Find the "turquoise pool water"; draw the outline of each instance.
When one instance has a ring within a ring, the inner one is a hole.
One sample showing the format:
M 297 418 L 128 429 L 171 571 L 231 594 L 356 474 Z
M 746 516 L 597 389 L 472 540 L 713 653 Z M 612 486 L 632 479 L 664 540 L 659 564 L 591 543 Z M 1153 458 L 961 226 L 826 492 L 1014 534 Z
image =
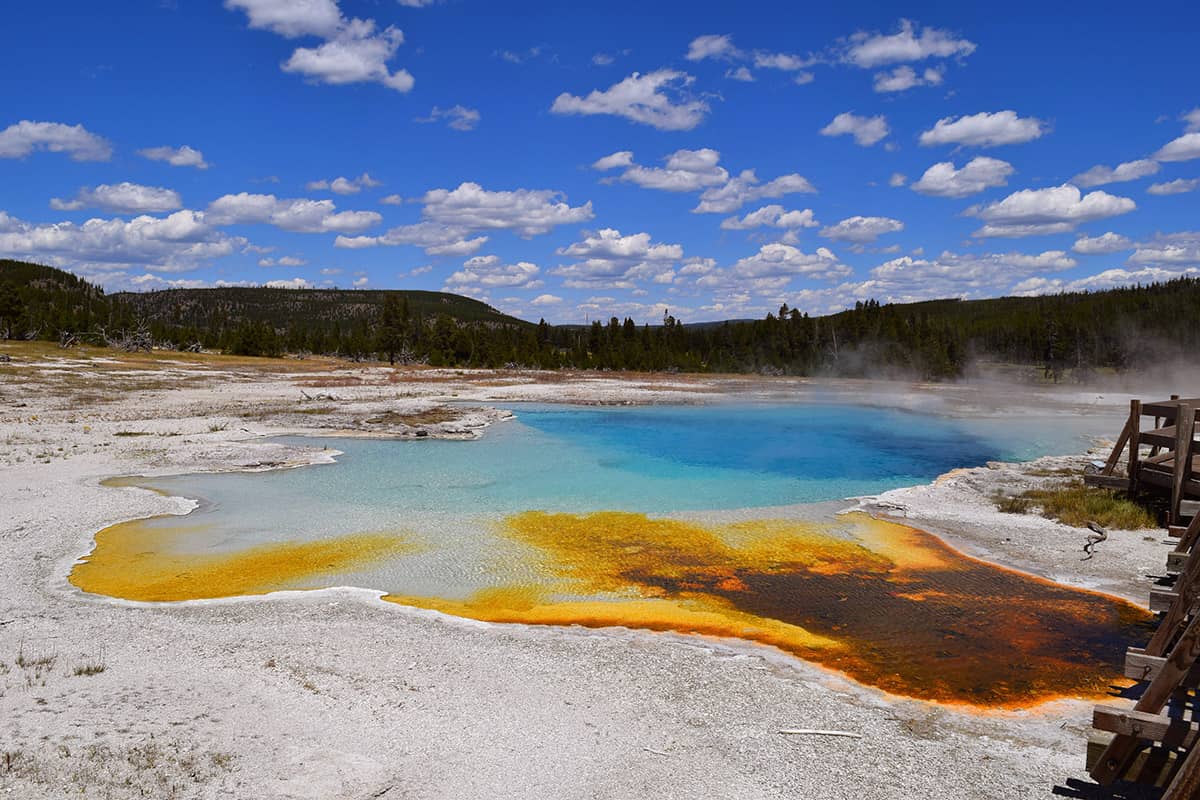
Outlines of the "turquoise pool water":
M 923 482 L 953 468 L 983 464 L 990 459 L 1025 459 L 1044 454 L 1076 452 L 1087 445 L 1087 434 L 1110 428 L 1107 418 L 1070 417 L 973 420 L 969 423 L 945 417 L 857 406 L 740 404 L 704 406 L 607 407 L 515 406 L 517 419 L 494 425 L 477 441 L 329 439 L 300 439 L 293 442 L 342 450 L 337 464 L 274 472 L 192 475 L 148 480 L 153 487 L 204 501 L 190 522 L 212 525 L 214 533 L 196 540 L 197 549 L 224 548 L 284 538 L 313 538 L 350 532 L 406 527 L 439 528 L 443 537 L 462 518 L 486 519 L 533 509 L 582 513 L 615 509 L 653 514 L 787 505 L 832 500 Z

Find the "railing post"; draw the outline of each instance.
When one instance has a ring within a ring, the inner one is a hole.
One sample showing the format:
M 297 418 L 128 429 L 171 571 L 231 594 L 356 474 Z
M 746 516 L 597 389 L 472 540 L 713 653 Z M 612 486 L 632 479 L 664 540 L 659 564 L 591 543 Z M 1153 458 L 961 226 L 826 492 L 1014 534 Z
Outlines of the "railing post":
M 1138 474 L 1139 464 L 1141 400 L 1130 400 L 1129 439 L 1129 454 L 1127 471 L 1129 479 L 1129 491 L 1131 496 L 1136 496 L 1138 489 Z
M 1175 454 L 1170 511 L 1169 510 L 1171 524 L 1177 523 L 1185 485 L 1190 475 L 1193 439 L 1195 427 L 1195 408 L 1187 403 L 1179 403 L 1177 407 L 1176 420 L 1176 433 Z

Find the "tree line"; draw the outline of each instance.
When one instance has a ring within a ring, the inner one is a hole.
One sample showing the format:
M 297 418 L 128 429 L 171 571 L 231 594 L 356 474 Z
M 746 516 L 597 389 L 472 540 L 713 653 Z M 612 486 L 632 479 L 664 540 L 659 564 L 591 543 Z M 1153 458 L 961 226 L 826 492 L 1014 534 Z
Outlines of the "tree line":
M 1200 348 L 1200 279 L 1190 278 L 1097 292 L 968 301 L 944 300 L 899 305 L 868 300 L 840 313 L 820 317 L 786 305 L 758 320 L 687 324 L 666 312 L 661 324 L 649 325 L 615 317 L 585 325 L 534 324 L 506 316 L 475 300 L 435 292 L 303 290 L 248 288 L 185 290 L 110 295 L 72 274 L 38 265 L 0 260 L 0 337 L 202 349 L 245 355 L 322 354 L 354 359 L 465 367 L 509 367 L 862 376 L 916 376 L 934 380 L 960 377 L 976 359 L 1037 366 L 1054 380 L 1099 369 L 1123 370 L 1171 359 L 1196 361 Z

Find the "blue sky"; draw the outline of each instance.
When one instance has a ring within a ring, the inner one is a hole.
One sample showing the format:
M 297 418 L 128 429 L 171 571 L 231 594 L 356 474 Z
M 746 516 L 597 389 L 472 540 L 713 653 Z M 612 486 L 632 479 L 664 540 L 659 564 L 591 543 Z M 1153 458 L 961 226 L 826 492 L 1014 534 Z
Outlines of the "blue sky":
M 612 315 L 656 322 L 666 308 L 685 321 L 760 316 L 784 303 L 818 314 L 873 297 L 883 302 L 1092 289 L 1200 273 L 1200 11 L 1194 4 L 1008 3 L 847 3 L 811 9 L 793 2 L 519 2 L 515 0 L 134 0 L 116 5 L 74 2 L 19 4 L 6 9 L 0 102 L 0 255 L 63 266 L 115 290 L 234 284 L 440 289 L 471 295 L 526 318 L 572 323 Z

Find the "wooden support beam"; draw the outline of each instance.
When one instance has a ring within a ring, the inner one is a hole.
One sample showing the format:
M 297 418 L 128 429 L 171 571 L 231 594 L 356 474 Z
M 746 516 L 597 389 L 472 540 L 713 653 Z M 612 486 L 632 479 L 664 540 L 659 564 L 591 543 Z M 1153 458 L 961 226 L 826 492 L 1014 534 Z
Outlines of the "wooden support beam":
M 1193 548 L 1183 566 L 1180 575 L 1175 584 L 1175 592 L 1180 598 L 1169 607 L 1143 652 L 1155 656 L 1162 656 L 1167 653 L 1176 635 L 1183 630 L 1200 595 L 1200 547 Z M 1151 607 L 1155 604 L 1152 590 L 1151 597 Z
M 1179 553 L 1186 552 L 1190 552 L 1198 548 L 1194 547 L 1200 539 L 1200 515 L 1195 515 L 1188 526 L 1182 528 L 1174 526 L 1170 527 L 1168 532 L 1180 531 L 1179 536 L 1179 541 L 1175 548 L 1175 552 Z
M 1150 683 L 1132 710 L 1153 714 L 1159 713 L 1171 695 L 1190 671 L 1200 657 L 1200 615 L 1191 620 L 1158 673 Z M 1102 785 L 1108 785 L 1124 775 L 1132 759 L 1139 750 L 1139 737 L 1127 735 L 1117 735 L 1109 745 L 1091 773 L 1093 778 Z
M 1196 800 L 1200 795 L 1200 747 L 1192 747 L 1190 751 L 1163 796 L 1163 800 Z
M 1170 611 L 1172 607 L 1179 599 L 1180 595 L 1178 592 L 1164 589 L 1152 589 L 1150 593 L 1149 606 L 1149 610 L 1153 613 L 1161 613 Z
M 1170 718 L 1164 715 L 1150 714 L 1129 709 L 1105 706 L 1096 706 L 1093 715 L 1093 727 L 1099 730 L 1161 743 L 1168 746 L 1188 748 L 1192 746 L 1200 735 L 1200 724 L 1186 720 Z
M 1195 408 L 1184 402 L 1180 402 L 1176 422 L 1176 440 L 1174 446 L 1175 453 L 1173 477 L 1171 490 L 1170 523 L 1177 523 L 1185 486 L 1190 474 L 1191 469 L 1194 431 L 1195 427 Z
M 1158 428 L 1145 431 L 1139 433 L 1139 439 L 1140 443 L 1160 447 L 1166 447 L 1173 450 L 1176 440 L 1176 426 L 1165 426 L 1167 427 Z
M 1126 779 L 1135 781 L 1141 785 L 1165 788 L 1177 762 L 1177 756 L 1175 750 L 1147 745 L 1142 747 L 1132 760 L 1126 774 Z M 1115 738 L 1113 733 L 1092 729 L 1087 744 L 1086 767 L 1089 774 L 1098 763 L 1109 743 Z
M 1142 414 L 1163 417 L 1169 422 L 1173 421 L 1179 402 L 1184 402 L 1192 404 L 1194 406 L 1200 406 L 1200 398 L 1181 398 L 1177 395 L 1171 395 L 1170 399 L 1165 401 L 1156 401 L 1146 402 L 1142 404 Z
M 1149 465 L 1139 462 L 1139 472 L 1137 480 L 1138 488 L 1143 484 L 1164 489 L 1167 495 L 1171 492 L 1173 478 L 1173 466 L 1169 469 L 1163 469 L 1162 466 Z M 1187 497 L 1200 497 L 1200 479 L 1192 478 L 1185 481 L 1183 488 L 1183 495 Z M 1194 516 L 1181 508 L 1178 515 L 1180 519 Z
M 1116 476 L 1110 476 L 1102 475 L 1085 475 L 1084 478 L 1085 485 L 1127 491 L 1130 486 L 1130 482 L 1128 478 Z
M 1132 428 L 1131 420 L 1127 419 L 1125 424 L 1106 462 L 1101 474 L 1104 476 L 1111 476 L 1119 460 L 1121 455 L 1130 439 Z
M 1168 554 L 1166 566 L 1168 573 L 1178 575 L 1180 574 L 1189 556 L 1189 553 L 1174 551 Z
M 1124 676 L 1133 680 L 1142 681 L 1149 681 L 1156 677 L 1166 662 L 1166 658 L 1162 656 L 1152 656 L 1137 648 L 1128 648 L 1124 668 Z M 1182 683 L 1187 686 L 1200 686 L 1200 665 L 1190 671 Z
M 1138 471 L 1140 432 L 1141 402 L 1135 399 L 1130 401 L 1130 412 L 1129 423 L 1130 439 L 1127 472 L 1129 479 L 1129 490 L 1131 494 L 1136 494 L 1139 480 Z
M 1166 662 L 1166 657 L 1149 655 L 1143 651 L 1136 648 L 1128 648 L 1126 655 L 1124 673 L 1125 677 L 1140 681 L 1148 681 L 1153 679 L 1158 673 Z
M 1167 458 L 1170 454 L 1159 455 L 1160 447 L 1156 445 L 1150 450 L 1151 461 L 1155 458 Z M 1160 428 L 1167 424 L 1170 420 L 1161 416 L 1155 416 L 1155 428 Z M 1170 396 L 1172 401 L 1176 401 L 1180 398 L 1174 394 Z M 1144 408 L 1142 413 L 1148 413 Z

